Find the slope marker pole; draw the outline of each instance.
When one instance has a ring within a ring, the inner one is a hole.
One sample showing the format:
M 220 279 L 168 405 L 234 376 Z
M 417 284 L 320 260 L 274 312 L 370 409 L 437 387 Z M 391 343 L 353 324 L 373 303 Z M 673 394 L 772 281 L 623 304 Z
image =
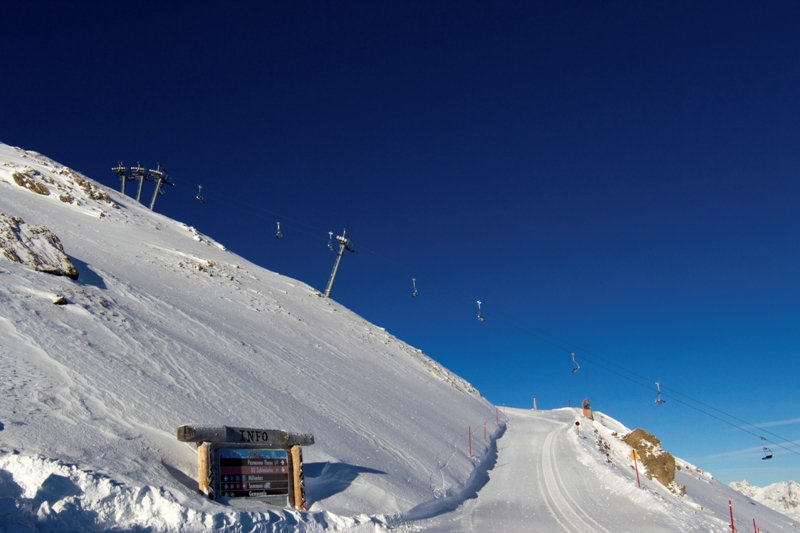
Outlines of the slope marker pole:
M 734 518 L 731 499 L 730 501 L 729 499 L 730 516 L 731 524 L 731 529 L 732 533 L 736 533 L 734 522 Z
M 473 454 L 472 453 L 472 437 L 471 426 L 468 426 L 468 430 L 469 448 L 469 457 L 471 458 Z
M 637 453 L 635 449 L 632 450 L 632 455 L 636 471 L 637 479 L 637 484 L 640 489 L 641 487 L 640 479 L 639 475 L 637 457 Z

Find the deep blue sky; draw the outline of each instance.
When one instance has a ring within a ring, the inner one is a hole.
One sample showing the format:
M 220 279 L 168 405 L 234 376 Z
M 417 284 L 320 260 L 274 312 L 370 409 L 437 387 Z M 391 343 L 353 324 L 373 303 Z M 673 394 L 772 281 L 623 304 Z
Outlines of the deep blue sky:
M 710 456 L 759 446 L 759 439 L 678 403 L 676 391 L 754 424 L 800 419 L 800 280 L 800 2 L 774 2 L 282 2 L 15 2 L 4 8 L 0 94 L 0 141 L 40 152 L 116 189 L 120 185 L 110 169 L 120 160 L 153 168 L 160 161 L 177 183 L 160 198 L 155 210 L 194 226 L 254 262 L 324 290 L 335 256 L 327 249 L 328 231 L 348 229 L 357 252 L 346 256 L 332 297 L 468 378 L 494 403 L 528 408 L 534 395 L 543 409 L 591 398 L 595 408 L 659 435 L 667 449 L 728 481 L 745 478 L 757 484 L 800 477 L 800 457 L 772 444 L 776 459 L 761 462 L 758 449 L 718 459 Z M 798 422 L 767 428 L 782 437 L 800 441 Z M 667 404 L 655 406 L 655 379 L 670 390 Z M 575 345 L 542 342 L 534 327 Z M 582 369 L 573 376 L 570 351 L 576 350 Z M 478 298 L 484 302 L 485 322 L 476 321 Z M 420 297 L 411 299 L 411 277 L 417 277 Z M 193 199 L 201 183 L 206 204 Z M 279 219 L 285 238 L 273 237 Z M 692 404 L 730 422 L 723 413 Z

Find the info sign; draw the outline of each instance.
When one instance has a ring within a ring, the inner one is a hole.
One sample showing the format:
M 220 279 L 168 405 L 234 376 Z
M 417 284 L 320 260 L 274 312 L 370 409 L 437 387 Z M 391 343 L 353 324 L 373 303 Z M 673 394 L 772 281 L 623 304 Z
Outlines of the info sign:
M 196 443 L 198 448 L 198 491 L 210 499 L 219 501 L 234 498 L 256 499 L 272 505 L 305 509 L 306 503 L 301 447 L 314 445 L 313 434 L 288 432 L 283 430 L 220 426 L 181 425 L 177 429 L 178 441 Z
M 218 448 L 215 452 L 217 462 L 218 482 L 217 494 L 226 498 L 244 498 L 257 499 L 273 505 L 288 507 L 290 490 L 290 469 L 288 453 L 286 449 L 263 449 L 239 447 L 235 448 Z

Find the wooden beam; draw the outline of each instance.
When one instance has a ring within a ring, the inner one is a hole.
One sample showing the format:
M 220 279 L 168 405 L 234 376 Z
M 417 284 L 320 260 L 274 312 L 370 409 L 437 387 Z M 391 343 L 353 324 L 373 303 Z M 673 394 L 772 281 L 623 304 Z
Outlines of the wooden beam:
M 285 447 L 296 446 L 306 446 L 315 444 L 313 434 L 294 433 L 283 430 L 234 427 L 227 426 L 213 427 L 183 425 L 177 428 L 177 440 L 185 442 L 245 443 L 257 444 L 265 446 Z

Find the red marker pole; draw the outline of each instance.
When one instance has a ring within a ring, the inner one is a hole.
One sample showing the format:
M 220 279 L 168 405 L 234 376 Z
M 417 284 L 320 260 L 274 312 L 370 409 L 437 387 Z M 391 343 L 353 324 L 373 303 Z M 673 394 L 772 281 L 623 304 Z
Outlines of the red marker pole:
M 469 457 L 472 457 L 472 439 L 471 426 L 468 427 L 469 437 Z
M 756 525 L 756 521 L 754 517 L 753 521 L 754 531 L 754 533 L 758 533 L 758 529 Z
M 730 501 L 729 499 L 730 516 L 731 522 L 731 529 L 732 533 L 735 533 L 734 518 L 731 499 Z
M 641 488 L 641 486 L 639 474 L 638 469 L 637 454 L 635 449 L 632 450 L 632 455 L 635 467 L 636 468 L 637 482 L 638 487 Z

